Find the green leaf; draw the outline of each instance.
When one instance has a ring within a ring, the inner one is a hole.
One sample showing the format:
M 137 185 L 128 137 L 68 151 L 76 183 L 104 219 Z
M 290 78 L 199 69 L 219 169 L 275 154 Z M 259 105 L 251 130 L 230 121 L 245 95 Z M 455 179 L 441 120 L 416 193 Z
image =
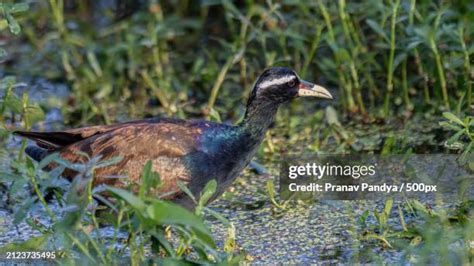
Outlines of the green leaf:
M 0 126 L 0 138 L 5 138 L 9 136 L 10 134 L 11 133 L 2 126 Z
M 25 114 L 24 114 L 29 124 L 33 124 L 40 121 L 44 120 L 44 117 L 45 115 L 42 109 L 37 105 L 30 105 L 32 106 L 28 106 L 28 107 Z
M 414 41 L 410 43 L 407 45 L 406 50 L 409 51 L 415 48 L 422 43 L 423 43 L 423 41 L 417 40 L 418 41 Z
M 92 177 L 83 177 L 74 179 L 68 191 L 65 202 L 67 206 L 63 208 L 64 215 L 61 220 L 57 222 L 53 227 L 58 230 L 64 233 L 76 228 L 80 226 L 80 223 L 83 217 L 89 203 L 90 195 L 88 187 L 92 185 Z
M 365 210 L 363 214 L 359 217 L 358 222 L 359 220 L 359 225 L 362 225 L 360 226 L 364 227 L 366 226 L 366 222 L 370 212 L 368 211 L 370 210 Z
M 1 79 L 0 80 L 0 85 L 4 85 L 2 86 L 0 86 L 2 88 L 13 86 L 16 82 L 16 78 L 17 77 L 9 75 L 11 76 L 7 76 Z M 6 87 L 3 87 L 4 86 Z
M 266 185 L 267 192 L 269 196 L 269 197 L 272 202 L 275 201 L 275 196 L 274 185 L 272 180 L 267 180 Z
M 394 199 L 390 198 L 386 200 L 384 209 L 384 213 L 387 218 L 388 218 L 391 212 L 391 211 L 393 204 L 393 200 Z
M 213 108 L 210 108 L 209 117 L 210 115 L 211 121 L 214 121 L 221 122 L 221 118 L 219 113 Z
M 398 53 L 394 60 L 393 67 L 394 70 L 397 69 L 397 68 L 400 64 L 401 63 L 407 58 L 407 53 Z
M 55 178 L 59 178 L 66 168 L 65 166 L 61 165 L 60 165 L 56 167 L 55 168 L 48 172 L 49 178 L 53 179 Z M 39 170 L 39 169 L 40 168 L 36 169 Z
M 9 189 L 9 193 L 12 195 L 16 195 L 18 192 L 23 190 L 25 185 L 28 183 L 28 179 L 26 178 L 18 177 L 12 184 Z
M 151 160 L 148 160 L 144 167 L 143 168 L 141 178 L 141 184 L 139 192 L 139 197 L 143 199 L 148 191 L 151 189 L 158 187 L 161 183 L 158 173 L 152 171 L 152 167 L 153 165 Z
M 11 243 L 4 246 L 0 248 L 0 253 L 4 254 L 5 252 L 10 251 L 30 251 L 43 250 L 46 244 L 49 237 L 49 234 L 45 234 L 40 236 L 31 238 L 21 243 Z
M 347 50 L 343 48 L 339 48 L 338 50 L 337 48 L 336 54 L 339 59 L 339 60 L 344 61 L 350 61 L 352 60 L 350 54 Z
M 151 232 L 150 231 L 150 235 L 153 236 L 160 246 L 163 247 L 169 256 L 174 257 L 176 256 L 175 251 L 173 248 L 173 247 L 164 234 L 164 229 L 162 228 L 156 228 L 158 229 Z
M 371 233 L 364 236 L 368 239 L 376 239 L 381 241 L 390 248 L 392 248 L 391 244 L 388 241 L 385 237 L 372 233 Z
M 21 178 L 21 176 L 16 175 L 6 172 L 2 172 L 4 171 L 0 172 L 0 182 L 11 182 Z
M 6 12 L 5 13 L 4 13 L 7 19 L 10 32 L 14 34 L 14 35 L 18 35 L 19 34 L 21 30 L 20 26 L 16 20 L 13 17 L 10 13 Z
M 391 153 L 396 145 L 396 139 L 394 135 L 392 134 L 391 134 L 385 139 L 384 144 L 382 148 L 381 154 L 383 155 L 387 155 Z
M 63 159 L 59 157 L 57 159 L 56 157 L 54 161 L 60 165 L 61 165 L 67 168 L 78 172 L 81 173 L 85 172 L 85 165 L 78 163 L 73 163 L 69 161 Z
M 230 224 L 229 220 L 219 213 L 215 211 L 210 208 L 204 207 L 204 209 L 208 214 L 212 216 L 218 220 L 223 224 L 226 226 L 228 226 Z
M 429 215 L 430 212 L 429 211 L 422 203 L 417 200 L 412 200 L 408 203 L 412 206 L 412 208 L 418 212 L 419 212 L 425 215 Z
M 236 247 L 236 239 L 235 228 L 233 224 L 231 223 L 228 227 L 228 236 L 226 240 L 225 239 L 224 250 L 225 252 L 230 253 L 234 252 L 234 251 Z
M 23 105 L 21 101 L 14 95 L 12 94 L 8 94 L 10 95 L 7 95 L 5 100 L 4 101 L 5 106 L 15 113 L 19 113 L 18 114 L 22 113 L 23 109 Z
M 473 155 L 474 147 L 474 141 L 471 141 L 464 149 L 464 151 L 459 158 L 459 162 L 461 165 L 465 165 L 469 167 L 472 170 L 470 171 L 474 170 L 474 153 Z
M 0 59 L 2 59 L 8 55 L 8 54 L 5 49 L 1 48 L 0 49 Z M 0 31 L 1 29 L 1 24 L 0 26 Z
M 443 122 L 439 122 L 439 125 L 444 128 L 449 129 L 456 131 L 459 131 L 463 129 L 463 128 L 455 124 L 450 123 L 446 121 L 441 121 Z
M 49 233 L 50 228 L 46 226 L 42 223 L 31 217 L 29 217 L 25 219 L 25 222 L 33 229 L 37 231 L 43 233 L 41 234 Z
M 167 257 L 164 257 L 156 259 L 156 264 L 158 265 L 177 266 L 191 266 L 200 265 L 194 262 L 176 258 Z
M 384 31 L 380 26 L 378 23 L 373 20 L 369 19 L 366 20 L 367 25 L 379 35 L 388 43 L 390 42 L 389 39 Z
M 59 153 L 57 152 L 53 152 L 55 153 L 52 153 L 43 158 L 39 163 L 37 169 L 38 170 L 42 169 L 48 165 L 52 162 L 58 159 L 59 157 Z
M 115 165 L 123 160 L 123 156 L 116 156 L 109 159 L 100 161 L 95 167 L 96 168 L 102 168 L 107 167 L 113 165 Z
M 275 197 L 275 189 L 274 185 L 273 180 L 267 180 L 266 185 L 267 192 L 270 200 L 277 208 L 283 209 L 284 207 L 284 205 L 278 203 Z
M 400 206 L 401 205 L 396 206 L 398 207 L 398 212 L 401 225 L 404 231 L 408 231 L 408 230 L 404 217 L 403 212 Z
M 380 215 L 377 210 L 374 210 L 373 213 L 379 224 L 381 223 L 381 220 Z
M 26 11 L 30 8 L 29 7 L 28 3 L 17 3 L 12 5 L 11 5 L 8 10 L 11 13 L 25 12 Z
M 458 132 L 449 138 L 446 142 L 446 144 L 450 146 L 456 143 L 463 134 L 465 131 L 466 130 L 462 130 Z
M 105 189 L 115 195 L 120 199 L 124 200 L 126 202 L 135 209 L 141 212 L 145 211 L 146 208 L 146 204 L 139 198 L 133 194 L 125 190 L 108 186 L 107 185 Z
M 201 196 L 199 201 L 199 205 L 202 206 L 206 205 L 209 200 L 214 194 L 216 191 L 217 187 L 217 183 L 215 179 L 213 179 L 207 183 L 201 193 Z
M 5 19 L 0 19 L 0 31 L 1 31 L 7 28 L 8 26 L 8 21 Z
M 414 28 L 414 32 L 417 36 L 425 41 L 425 42 L 429 40 L 431 35 L 432 31 L 429 27 L 428 25 L 424 25 L 419 27 Z
M 461 119 L 456 116 L 453 114 L 449 112 L 443 112 L 443 117 L 444 117 L 450 121 L 458 124 L 462 126 L 464 126 L 464 124 Z
M 326 118 L 329 125 L 335 125 L 339 126 L 341 125 L 338 119 L 337 113 L 335 109 L 331 106 L 328 106 L 326 109 Z
M 197 204 L 197 200 L 196 199 L 192 193 L 186 185 L 182 181 L 178 180 L 177 183 L 178 186 L 182 192 L 183 192 L 193 200 L 193 202 Z
M 13 224 L 17 224 L 16 225 L 23 221 L 24 219 L 25 218 L 37 199 L 37 197 L 31 197 L 29 198 L 23 202 L 23 204 L 15 211 L 14 216 Z
M 147 181 L 149 177 L 150 173 L 151 175 L 152 161 L 150 160 L 148 160 L 144 166 L 142 171 L 141 178 L 141 184 L 139 192 L 139 197 L 143 199 L 147 190 Z
M 155 201 L 150 205 L 146 208 L 146 212 L 150 218 L 158 224 L 163 225 L 177 225 L 188 226 L 197 230 L 198 237 L 205 243 L 209 246 L 214 248 L 215 246 L 214 240 L 212 238 L 211 233 L 200 218 L 190 212 L 179 205 L 172 203 L 161 201 Z
M 194 215 L 182 207 L 176 204 L 162 201 L 155 201 L 150 205 L 146 209 L 148 216 L 159 224 L 164 225 L 181 225 L 195 227 L 207 232 L 207 229 L 199 217 Z

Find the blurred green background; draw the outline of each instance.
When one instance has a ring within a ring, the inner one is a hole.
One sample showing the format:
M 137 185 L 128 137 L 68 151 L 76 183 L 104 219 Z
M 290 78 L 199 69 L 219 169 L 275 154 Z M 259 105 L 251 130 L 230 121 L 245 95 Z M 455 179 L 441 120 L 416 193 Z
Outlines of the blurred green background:
M 26 77 L 42 77 L 55 84 L 65 84 L 70 92 L 67 97 L 40 102 L 43 108 L 59 107 L 67 126 L 107 123 L 151 116 L 171 116 L 183 118 L 205 118 L 235 123 L 243 113 L 246 99 L 257 76 L 268 66 L 287 66 L 293 68 L 304 78 L 329 88 L 336 97 L 328 111 L 309 101 L 298 101 L 280 111 L 276 125 L 283 126 L 278 131 L 290 137 L 296 132 L 307 132 L 315 150 L 326 149 L 353 151 L 378 150 L 390 134 L 383 134 L 372 140 L 359 140 L 358 136 L 374 128 L 375 133 L 409 129 L 408 138 L 422 136 L 410 142 L 425 143 L 419 152 L 440 151 L 439 141 L 448 136 L 435 132 L 442 112 L 449 111 L 461 117 L 473 113 L 472 92 L 474 71 L 471 67 L 473 50 L 474 9 L 472 1 L 343 1 L 74 1 L 52 0 L 48 1 L 26 1 L 13 6 L 8 0 L 3 6 L 5 18 L 0 25 L 2 29 L 2 70 L 4 91 L 14 76 L 20 82 Z M 326 148 L 325 141 L 316 144 L 314 135 L 324 129 L 317 128 L 324 123 L 324 117 L 337 131 L 323 132 L 320 138 L 332 134 L 339 146 Z M 35 121 L 26 121 L 27 129 Z M 42 116 L 32 115 L 39 121 Z M 430 138 L 424 133 L 433 133 Z
M 337 95 L 336 105 L 339 113 L 345 114 L 387 118 L 432 110 L 471 111 L 473 74 L 472 66 L 474 13 L 471 1 L 235 1 L 31 1 L 30 10 L 23 12 L 8 11 L 24 31 L 14 36 L 2 30 L 3 48 L 8 53 L 3 59 L 3 75 L 41 76 L 53 81 L 67 84 L 71 89 L 71 96 L 63 111 L 69 124 L 100 122 L 110 123 L 123 113 L 131 117 L 166 114 L 182 117 L 207 115 L 212 108 L 225 119 L 233 119 L 242 113 L 241 108 L 256 77 L 266 67 L 280 65 L 292 67 L 303 77 L 328 87 Z M 11 26 L 14 34 L 19 30 Z M 8 27 L 4 21 L 1 28 Z

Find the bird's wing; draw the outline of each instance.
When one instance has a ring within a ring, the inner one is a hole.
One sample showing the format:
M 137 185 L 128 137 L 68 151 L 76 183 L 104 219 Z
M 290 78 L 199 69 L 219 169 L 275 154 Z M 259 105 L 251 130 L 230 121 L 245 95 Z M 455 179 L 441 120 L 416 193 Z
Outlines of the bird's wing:
M 36 142 L 39 147 L 49 150 L 57 150 L 61 148 L 83 140 L 92 136 L 102 134 L 119 128 L 126 127 L 133 125 L 147 123 L 153 124 L 168 120 L 153 118 L 155 119 L 148 119 L 131 121 L 112 125 L 98 126 L 94 126 L 71 129 L 63 131 L 45 132 L 17 131 L 13 132 L 15 134 L 32 140 Z
M 59 151 L 62 158 L 72 162 L 84 162 L 88 159 L 80 153 L 85 153 L 92 157 L 100 156 L 102 161 L 120 156 L 123 160 L 116 164 L 94 170 L 94 185 L 106 183 L 120 187 L 123 185 L 115 183 L 119 180 L 109 176 L 128 175 L 127 182 L 138 185 L 143 167 L 149 159 L 153 162 L 153 171 L 158 173 L 163 184 L 161 192 L 179 191 L 176 180 L 188 181 L 191 175 L 185 161 L 185 155 L 200 150 L 196 141 L 201 133 L 201 128 L 185 126 L 180 124 L 162 122 L 164 123 L 135 123 L 131 125 L 122 126 L 81 140 L 63 148 Z M 63 174 L 68 179 L 74 178 L 77 173 L 70 171 Z

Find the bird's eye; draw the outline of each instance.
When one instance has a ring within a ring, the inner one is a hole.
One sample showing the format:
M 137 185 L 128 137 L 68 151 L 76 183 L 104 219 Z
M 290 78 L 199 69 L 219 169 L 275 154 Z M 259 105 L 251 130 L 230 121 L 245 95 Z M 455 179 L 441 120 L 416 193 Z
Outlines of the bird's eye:
M 288 86 L 290 87 L 294 87 L 296 85 L 296 81 L 294 80 L 292 80 L 288 82 Z

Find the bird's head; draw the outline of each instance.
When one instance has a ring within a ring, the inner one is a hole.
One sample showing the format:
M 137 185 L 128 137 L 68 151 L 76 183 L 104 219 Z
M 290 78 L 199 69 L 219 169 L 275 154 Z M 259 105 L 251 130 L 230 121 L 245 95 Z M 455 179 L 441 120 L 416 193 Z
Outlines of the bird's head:
M 248 104 L 259 102 L 266 102 L 283 103 L 297 97 L 316 97 L 329 99 L 333 98 L 329 91 L 322 87 L 300 79 L 294 71 L 285 67 L 274 67 L 266 70 L 262 73 L 256 82 L 250 96 Z

